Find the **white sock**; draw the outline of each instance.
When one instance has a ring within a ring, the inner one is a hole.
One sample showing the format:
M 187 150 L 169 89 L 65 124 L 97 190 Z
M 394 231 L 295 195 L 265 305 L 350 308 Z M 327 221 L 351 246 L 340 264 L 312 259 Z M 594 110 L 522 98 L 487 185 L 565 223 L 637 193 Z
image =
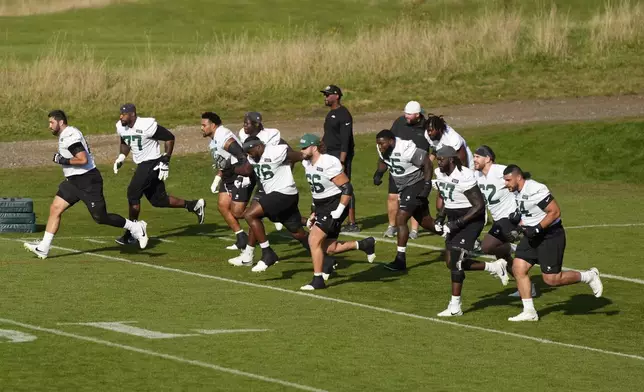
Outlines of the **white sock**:
M 246 245 L 245 252 L 251 254 L 255 253 L 254 252 L 255 247 L 250 245 Z
M 589 283 L 591 280 L 593 276 L 593 273 L 590 271 L 580 271 L 581 278 L 581 282 L 585 283 Z
M 359 244 L 359 242 L 357 241 L 355 242 L 356 246 L 356 249 L 359 250 L 360 249 Z
M 268 240 L 262 243 L 260 243 L 260 247 L 263 249 L 268 248 L 270 245 Z
M 314 276 L 318 277 L 319 275 L 320 277 L 323 276 L 323 273 L 321 272 L 318 273 L 317 271 L 315 274 L 314 272 Z
M 453 295 L 452 294 L 450 303 L 456 305 L 461 303 L 461 297 L 459 296 L 455 296 Z
M 134 226 L 134 221 L 132 221 L 126 218 L 124 228 L 131 231 Z
M 37 248 L 41 251 L 48 253 L 55 234 L 47 232 L 46 231 L 43 237 Z
M 406 247 L 404 247 L 398 246 L 397 249 L 398 252 L 405 253 L 406 251 Z
M 533 299 L 531 298 L 529 299 L 522 299 L 524 310 L 525 311 L 536 312 L 536 309 L 534 308 Z

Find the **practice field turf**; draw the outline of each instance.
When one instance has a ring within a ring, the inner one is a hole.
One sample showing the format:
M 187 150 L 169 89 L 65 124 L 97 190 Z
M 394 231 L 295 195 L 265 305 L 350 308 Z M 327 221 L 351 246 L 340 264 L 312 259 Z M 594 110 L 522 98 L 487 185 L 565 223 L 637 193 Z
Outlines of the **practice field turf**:
M 463 316 L 445 321 L 434 316 L 448 305 L 450 280 L 440 252 L 441 238 L 424 234 L 408 246 L 408 272 L 392 274 L 380 265 L 393 259 L 396 245 L 379 237 L 386 226 L 385 205 L 386 188 L 370 184 L 376 160 L 373 135 L 360 136 L 354 171 L 361 237 L 372 233 L 379 238 L 376 263 L 368 264 L 362 251 L 339 256 L 340 268 L 326 290 L 310 294 L 297 291 L 312 275 L 308 255 L 269 223 L 270 239 L 283 260 L 263 274 L 252 274 L 248 268 L 229 266 L 226 260 L 237 253 L 225 250 L 233 238 L 216 211 L 216 197 L 208 191 L 213 175 L 206 153 L 173 159 L 167 184 L 172 194 L 188 198 L 204 197 L 208 203 L 205 225 L 196 225 L 196 217 L 182 210 L 160 210 L 143 203 L 141 219 L 146 219 L 152 239 L 147 250 L 116 245 L 113 241 L 122 232 L 94 224 L 82 204 L 66 212 L 49 258 L 41 261 L 22 249 L 21 238 L 40 238 L 42 233 L 0 236 L 0 389 L 9 391 L 58 390 L 211 390 L 231 391 L 326 390 L 330 391 L 453 390 L 463 391 L 534 390 L 596 391 L 639 390 L 644 372 L 644 337 L 642 333 L 644 272 L 639 249 L 644 240 L 644 213 L 640 207 L 642 191 L 642 121 L 621 123 L 545 125 L 516 128 L 464 130 L 472 148 L 484 142 L 495 149 L 500 163 L 516 162 L 550 187 L 561 206 L 568 242 L 564 266 L 581 269 L 597 266 L 604 277 L 604 297 L 596 299 L 586 284 L 553 289 L 545 285 L 536 273 L 533 279 L 542 294 L 534 300 L 542 320 L 536 323 L 509 323 L 506 318 L 521 312 L 521 301 L 506 296 L 515 290 L 512 280 L 506 288 L 486 273 L 468 273 L 463 290 Z M 2 196 L 33 197 L 40 226 L 45 223 L 48 207 L 62 176 L 55 164 L 40 169 L 0 170 Z M 127 212 L 125 192 L 133 166 L 129 160 L 117 177 L 109 167 L 101 167 L 109 211 Z M 300 166 L 294 173 L 300 187 L 302 212 L 308 211 L 309 196 Z M 31 341 L 10 343 L 17 338 Z

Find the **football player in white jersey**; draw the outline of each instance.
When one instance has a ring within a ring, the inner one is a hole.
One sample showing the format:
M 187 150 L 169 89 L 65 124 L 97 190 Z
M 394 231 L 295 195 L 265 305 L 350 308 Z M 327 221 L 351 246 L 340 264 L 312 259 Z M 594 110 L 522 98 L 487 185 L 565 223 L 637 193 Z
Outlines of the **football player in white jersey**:
M 301 287 L 300 290 L 314 290 L 326 288 L 324 281 L 333 272 L 335 260 L 329 256 L 353 250 L 361 250 L 367 254 L 367 260 L 372 263 L 375 259 L 375 240 L 372 236 L 359 241 L 338 241 L 342 223 L 348 215 L 353 188 L 347 175 L 344 171 L 340 160 L 334 156 L 326 153 L 325 147 L 319 137 L 313 134 L 305 134 L 300 139 L 299 145 L 302 155 L 306 178 L 310 186 L 313 202 L 313 211 L 306 224 L 310 227 L 309 242 L 313 265 L 314 275 L 310 283 Z
M 144 221 L 134 222 L 116 214 L 108 213 L 103 193 L 103 180 L 99 171 L 96 167 L 89 146 L 81 132 L 76 128 L 68 125 L 65 113 L 61 110 L 53 110 L 48 114 L 49 120 L 49 128 L 54 136 L 58 136 L 58 150 L 53 157 L 54 162 L 61 165 L 65 179 L 60 185 L 57 193 L 52 202 L 44 236 L 39 243 L 24 243 L 24 247 L 43 260 L 47 257 L 53 239 L 59 228 L 62 214 L 70 207 L 79 201 L 83 201 L 87 207 L 93 219 L 97 223 L 130 230 L 134 238 L 138 241 L 141 248 L 145 248 L 148 242 L 147 225 Z
M 511 215 L 510 219 L 519 222 L 519 228 L 525 234 L 517 246 L 515 257 L 512 263 L 512 269 L 523 304 L 523 311 L 518 315 L 507 319 L 511 321 L 537 321 L 539 318 L 531 296 L 529 271 L 535 263 L 540 265 L 543 281 L 550 286 L 561 286 L 583 282 L 588 284 L 596 297 L 602 297 L 603 288 L 598 269 L 594 268 L 584 271 L 562 271 L 563 258 L 566 244 L 566 237 L 564 228 L 562 224 L 560 208 L 547 186 L 531 179 L 530 173 L 524 172 L 516 165 L 508 165 L 503 173 L 506 186 L 510 191 L 515 193 L 518 210 Z
M 461 316 L 463 313 L 461 307 L 461 293 L 466 270 L 484 270 L 500 276 L 506 275 L 505 284 L 507 284 L 506 261 L 502 260 L 488 263 L 474 261 L 468 258 L 468 254 L 472 251 L 474 244 L 485 224 L 485 204 L 484 197 L 477 183 L 474 171 L 462 165 L 457 151 L 449 146 L 443 146 L 436 152 L 438 167 L 435 171 L 436 176 L 435 185 L 439 192 L 436 202 L 437 211 L 436 230 L 442 231 L 446 239 L 446 264 L 451 273 L 451 290 L 452 296 L 447 309 L 437 315 L 441 317 Z M 447 223 L 443 224 L 446 217 Z
M 308 233 L 303 230 L 302 219 L 298 206 L 299 200 L 299 194 L 291 170 L 291 159 L 300 159 L 301 154 L 289 149 L 288 145 L 283 144 L 275 145 L 266 145 L 256 136 L 249 136 L 242 146 L 248 157 L 248 161 L 234 170 L 239 174 L 247 177 L 254 172 L 257 179 L 261 182 L 264 192 L 246 209 L 244 216 L 249 226 L 250 234 L 247 249 L 239 256 L 240 262 L 236 263 L 234 258 L 228 261 L 234 265 L 252 265 L 253 251 L 255 242 L 259 242 L 262 252 L 261 260 L 252 268 L 252 272 L 262 272 L 278 262 L 279 258 L 271 247 L 266 235 L 262 219 L 267 216 L 271 221 L 282 223 L 296 240 L 297 240 L 308 250 Z
M 184 208 L 188 211 L 197 215 L 199 225 L 204 222 L 205 212 L 205 199 L 192 200 L 188 201 L 171 196 L 166 191 L 164 182 L 168 177 L 170 160 L 174 146 L 174 135 L 164 127 L 157 124 L 154 118 L 137 117 L 135 105 L 128 103 L 120 106 L 120 119 L 116 123 L 116 131 L 120 138 L 120 153 L 113 166 L 114 173 L 116 174 L 131 150 L 133 156 L 133 160 L 137 167 L 128 187 L 127 194 L 129 206 L 129 219 L 137 220 L 140 213 L 140 199 L 144 194 L 153 207 L 170 208 Z M 123 236 L 115 241 L 122 245 L 132 242 L 130 231 L 126 230 Z M 159 141 L 165 141 L 165 153 L 161 155 Z
M 206 112 L 201 115 L 201 128 L 203 136 L 211 139 L 209 149 L 218 173 L 211 187 L 211 191 L 218 193 L 218 210 L 230 228 L 236 234 L 236 242 L 230 247 L 236 249 L 244 249 L 248 242 L 248 237 L 239 224 L 239 219 L 243 218 L 243 213 L 250 196 L 250 192 L 247 188 L 236 187 L 235 182 L 239 176 L 234 171 L 234 165 L 240 165 L 247 160 L 246 155 L 242 150 L 241 143 L 231 130 L 224 126 L 219 116 L 212 112 Z
M 425 123 L 425 135 L 426 139 L 430 144 L 431 148 L 434 152 L 443 147 L 444 146 L 449 146 L 456 150 L 459 158 L 464 165 L 470 169 L 474 169 L 473 155 L 464 138 L 448 125 L 446 123 L 442 116 L 429 115 Z M 434 153 L 430 154 L 430 158 L 433 162 L 436 157 Z
M 397 254 L 395 260 L 385 265 L 387 269 L 394 271 L 401 271 L 406 269 L 406 246 L 409 236 L 408 222 L 412 216 L 423 227 L 430 231 L 435 232 L 434 221 L 430 214 L 428 198 L 432 185 L 432 164 L 427 155 L 427 151 L 418 148 L 412 140 L 405 140 L 398 138 L 389 130 L 383 130 L 376 135 L 377 150 L 379 155 L 378 168 L 373 177 L 374 184 L 378 186 L 382 183 L 382 178 L 387 169 L 394 180 L 400 199 L 398 211 L 396 215 L 396 223 L 398 228 L 397 237 Z

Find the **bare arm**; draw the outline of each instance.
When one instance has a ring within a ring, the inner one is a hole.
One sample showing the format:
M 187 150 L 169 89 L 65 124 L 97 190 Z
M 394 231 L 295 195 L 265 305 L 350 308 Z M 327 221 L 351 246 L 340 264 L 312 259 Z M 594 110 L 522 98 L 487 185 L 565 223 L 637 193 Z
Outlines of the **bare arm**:
M 288 150 L 287 153 L 287 160 L 292 163 L 299 162 L 303 161 L 304 159 L 303 155 L 301 152 L 292 150 Z
M 120 138 L 120 145 L 119 150 L 120 148 L 120 154 L 122 154 L 126 156 L 128 155 L 131 149 L 131 147 L 127 144 L 123 138 Z
M 465 195 L 472 206 L 464 216 L 460 218 L 464 224 L 466 224 L 473 220 L 476 217 L 484 213 L 485 209 L 485 201 L 482 193 L 479 187 L 476 185 L 463 193 Z
M 546 207 L 542 209 L 546 212 L 546 216 L 542 220 L 539 225 L 543 228 L 547 228 L 549 226 L 558 219 L 560 218 L 561 214 L 560 208 L 556 200 L 552 199 L 546 206 Z

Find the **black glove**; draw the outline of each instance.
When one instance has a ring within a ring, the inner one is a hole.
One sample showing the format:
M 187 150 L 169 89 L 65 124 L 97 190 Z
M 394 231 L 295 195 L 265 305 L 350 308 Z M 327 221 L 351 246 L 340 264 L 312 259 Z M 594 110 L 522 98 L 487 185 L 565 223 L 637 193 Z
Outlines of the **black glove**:
M 521 216 L 521 212 L 517 209 L 508 216 L 508 218 L 511 224 L 516 225 L 518 225 L 520 222 L 522 217 Z
M 424 186 L 420 193 L 415 197 L 418 199 L 427 199 L 431 191 L 432 185 L 431 180 L 429 181 L 425 181 Z
M 447 224 L 447 228 L 448 227 L 451 233 L 456 232 L 462 229 L 465 225 L 465 224 L 461 218 L 457 219 L 453 221 L 449 221 Z
M 527 237 L 531 239 L 536 237 L 542 234 L 543 233 L 543 229 L 539 223 L 538 225 L 534 226 L 520 226 L 521 229 L 525 235 Z
M 164 154 L 160 157 L 159 161 L 168 165 L 169 165 L 170 160 L 171 156 L 169 155 Z
M 444 225 L 444 223 L 446 219 L 446 215 L 443 211 L 439 211 L 437 215 L 435 220 L 435 224 L 442 225 L 440 226 Z
M 71 159 L 67 158 L 65 158 L 59 153 L 55 153 L 53 157 L 53 162 L 54 162 L 61 165 L 70 165 L 70 163 Z
M 374 185 L 378 186 L 382 184 L 382 178 L 384 174 L 384 172 L 377 171 L 374 173 L 373 180 Z

